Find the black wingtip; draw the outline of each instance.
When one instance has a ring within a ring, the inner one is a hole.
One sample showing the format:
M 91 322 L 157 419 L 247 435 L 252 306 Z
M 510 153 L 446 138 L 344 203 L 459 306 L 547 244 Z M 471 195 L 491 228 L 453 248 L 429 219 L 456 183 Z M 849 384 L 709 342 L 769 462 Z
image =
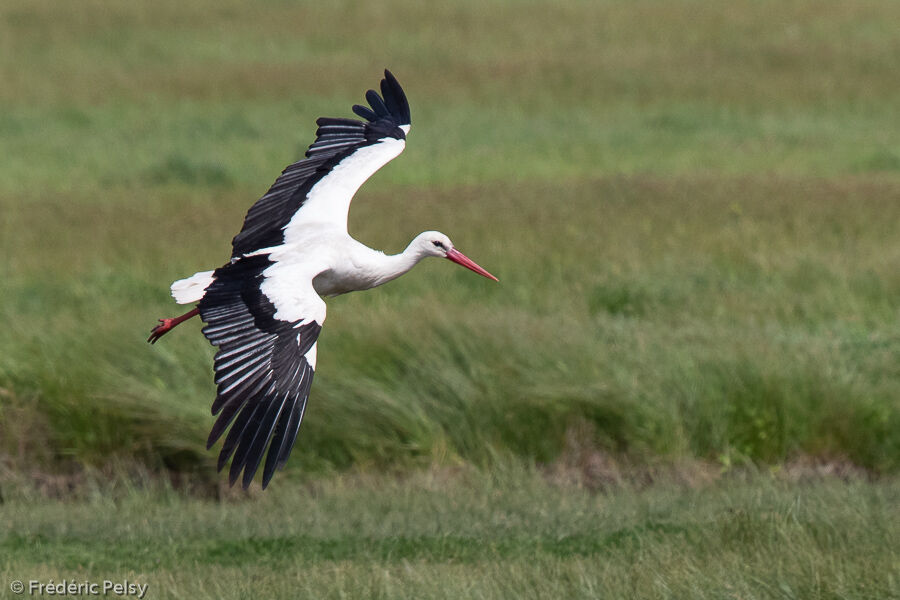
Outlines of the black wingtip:
M 390 70 L 384 69 L 384 78 L 380 86 L 385 103 L 393 116 L 398 120 L 400 125 L 410 125 L 411 123 L 409 104 L 404 91 L 397 79 Z
M 410 125 L 410 111 L 408 102 L 404 92 L 396 78 L 389 70 L 384 69 L 385 76 L 380 83 L 380 94 L 375 90 L 367 90 L 365 97 L 370 106 L 353 105 L 352 110 L 356 115 L 371 122 L 384 118 L 390 118 L 398 125 Z
M 218 455 L 217 462 L 217 472 L 221 472 L 228 461 L 230 457 L 230 453 L 226 453 L 224 447 L 223 448 Z
M 366 92 L 365 96 L 375 114 L 380 118 L 387 118 L 393 116 L 387 107 L 384 101 L 375 90 L 370 89 Z
M 364 119 L 368 121 L 375 121 L 377 118 L 377 114 L 367 107 L 357 104 L 352 106 L 352 110 L 355 114 Z

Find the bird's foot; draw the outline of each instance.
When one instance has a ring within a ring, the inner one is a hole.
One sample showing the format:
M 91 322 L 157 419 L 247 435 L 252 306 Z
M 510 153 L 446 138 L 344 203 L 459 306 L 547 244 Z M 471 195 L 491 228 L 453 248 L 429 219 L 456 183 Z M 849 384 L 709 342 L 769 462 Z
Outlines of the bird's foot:
M 167 318 L 159 319 L 160 325 L 153 328 L 147 341 L 152 344 L 153 344 L 161 337 L 176 326 L 185 321 L 199 314 L 199 308 L 195 308 L 190 311 L 180 316 L 172 318 Z
M 153 344 L 165 334 L 175 327 L 178 323 L 175 318 L 164 318 L 159 320 L 160 324 L 153 328 L 147 341 L 152 344 Z

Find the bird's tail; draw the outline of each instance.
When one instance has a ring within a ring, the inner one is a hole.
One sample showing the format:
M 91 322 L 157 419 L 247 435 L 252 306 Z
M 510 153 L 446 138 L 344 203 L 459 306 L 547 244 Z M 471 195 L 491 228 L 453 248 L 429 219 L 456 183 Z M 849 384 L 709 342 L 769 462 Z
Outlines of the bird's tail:
M 199 302 L 203 297 L 207 288 L 214 282 L 214 271 L 205 271 L 196 273 L 190 277 L 176 281 L 171 286 L 171 293 L 178 304 L 189 304 Z

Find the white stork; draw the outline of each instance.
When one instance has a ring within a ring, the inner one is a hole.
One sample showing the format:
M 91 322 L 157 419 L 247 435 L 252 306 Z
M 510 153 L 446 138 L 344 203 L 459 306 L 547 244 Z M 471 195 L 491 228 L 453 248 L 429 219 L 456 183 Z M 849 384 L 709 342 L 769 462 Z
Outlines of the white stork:
M 305 410 L 316 363 L 316 344 L 327 310 L 322 297 L 376 287 L 404 274 L 424 258 L 432 256 L 448 259 L 496 281 L 493 276 L 455 248 L 447 236 L 434 230 L 419 234 L 400 255 L 387 255 L 363 245 L 348 234 L 347 220 L 350 203 L 357 189 L 375 172 L 402 152 L 411 125 L 407 98 L 394 76 L 387 69 L 380 85 L 382 96 L 370 89 L 365 96 L 372 109 L 354 104 L 352 112 L 366 120 L 318 118 L 316 139 L 301 160 L 287 167 L 267 192 L 249 209 L 240 232 L 233 238 L 231 261 L 214 271 L 205 271 L 172 283 L 171 292 L 178 304 L 198 304 L 194 309 L 176 318 L 161 319 L 147 340 L 152 343 L 180 323 L 198 314 L 206 324 L 202 331 L 212 345 L 219 347 L 214 362 L 217 396 L 212 405 L 212 415 L 219 414 L 206 443 L 209 449 L 231 424 L 218 458 L 219 471 L 232 456 L 229 479 L 232 486 L 243 469 L 242 487 L 248 488 L 269 446 L 261 484 L 265 489 L 276 469 L 284 466 L 294 445 Z

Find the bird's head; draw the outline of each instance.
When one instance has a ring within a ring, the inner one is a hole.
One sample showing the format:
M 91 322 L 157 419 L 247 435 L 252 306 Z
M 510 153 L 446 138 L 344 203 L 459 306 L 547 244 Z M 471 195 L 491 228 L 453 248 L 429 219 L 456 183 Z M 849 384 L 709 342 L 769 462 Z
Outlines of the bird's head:
M 419 235 L 413 242 L 422 256 L 431 256 L 445 258 L 463 266 L 483 276 L 498 282 L 498 279 L 455 248 L 450 238 L 441 232 L 433 231 L 427 231 Z

